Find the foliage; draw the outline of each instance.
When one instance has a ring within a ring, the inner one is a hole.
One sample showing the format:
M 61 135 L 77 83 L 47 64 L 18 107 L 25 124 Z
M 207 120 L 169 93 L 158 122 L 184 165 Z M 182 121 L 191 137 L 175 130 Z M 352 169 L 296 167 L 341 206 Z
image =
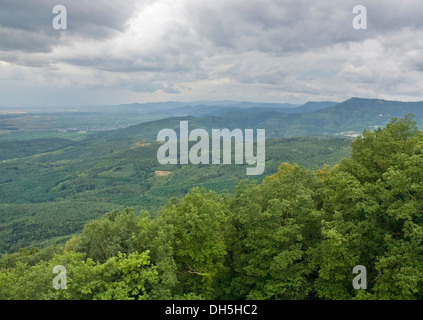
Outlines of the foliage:
M 135 211 L 148 210 L 153 217 L 169 199 L 174 196 L 180 199 L 194 187 L 201 187 L 218 192 L 232 190 L 240 180 L 246 177 L 246 166 L 189 165 L 185 166 L 176 165 L 162 166 L 157 163 L 157 145 L 154 141 L 132 140 L 102 140 L 90 139 L 82 141 L 54 140 L 50 139 L 0 143 L 0 151 L 6 160 L 0 162 L 0 253 L 17 251 L 20 247 L 37 246 L 41 247 L 54 243 L 63 243 L 73 235 L 81 232 L 86 222 L 99 218 L 107 212 L 131 206 Z M 309 168 L 318 167 L 326 163 L 334 164 L 349 154 L 351 141 L 344 139 L 328 139 L 299 138 L 266 140 L 266 166 L 265 175 L 275 173 L 281 161 L 297 162 Z M 154 170 L 167 170 L 173 173 L 167 177 L 157 177 Z
M 232 193 L 208 191 L 204 188 L 194 188 L 181 198 L 173 198 L 152 218 L 146 210 L 136 215 L 134 209 L 113 210 L 99 218 L 86 223 L 81 233 L 73 236 L 64 246 L 49 246 L 42 249 L 33 248 L 3 255 L 0 261 L 0 299 L 267 299 L 389 299 L 423 299 L 423 170 L 423 132 L 419 131 L 411 115 L 401 119 L 394 119 L 385 127 L 372 132 L 367 130 L 352 145 L 351 157 L 333 167 L 325 166 L 313 170 L 297 164 L 281 163 L 276 172 L 259 181 L 246 180 L 239 183 Z M 67 290 L 55 290 L 52 286 L 52 270 L 55 265 L 66 265 L 68 282 Z M 367 271 L 367 289 L 356 290 L 352 284 L 354 277 L 353 268 L 358 265 L 365 266 Z

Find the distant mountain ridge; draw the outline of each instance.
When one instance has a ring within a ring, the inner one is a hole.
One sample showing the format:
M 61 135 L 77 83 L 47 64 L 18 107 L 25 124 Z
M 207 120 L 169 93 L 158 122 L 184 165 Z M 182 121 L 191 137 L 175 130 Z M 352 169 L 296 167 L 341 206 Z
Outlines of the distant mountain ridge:
M 365 129 L 374 129 L 387 123 L 394 117 L 400 118 L 409 113 L 413 113 L 419 126 L 423 128 L 423 102 L 410 102 L 390 101 L 377 99 L 352 98 L 341 103 L 331 102 L 311 102 L 292 108 L 280 108 L 263 104 L 257 107 L 243 108 L 230 105 L 223 107 L 203 106 L 191 115 L 185 115 L 147 122 L 126 128 L 97 134 L 96 136 L 118 137 L 122 138 L 126 136 L 145 138 L 154 138 L 160 130 L 165 128 L 178 129 L 180 120 L 188 120 L 190 129 L 201 128 L 208 130 L 216 128 L 266 129 L 266 134 L 269 138 L 278 137 L 288 137 L 309 136 L 313 137 L 336 136 L 357 136 Z M 195 111 L 191 106 L 190 110 Z

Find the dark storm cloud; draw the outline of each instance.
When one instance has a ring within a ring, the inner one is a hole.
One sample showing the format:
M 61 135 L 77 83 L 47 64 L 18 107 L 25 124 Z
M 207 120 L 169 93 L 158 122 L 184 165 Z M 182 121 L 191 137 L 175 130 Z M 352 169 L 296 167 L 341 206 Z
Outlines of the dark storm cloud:
M 361 1 L 351 0 L 337 1 L 333 0 L 321 1 L 298 0 L 292 1 L 258 1 L 254 0 L 246 1 L 217 1 L 206 3 L 200 2 L 193 3 L 187 9 L 192 19 L 194 27 L 200 35 L 217 47 L 224 47 L 228 49 L 241 51 L 250 50 L 258 50 L 279 53 L 298 50 L 302 51 L 313 48 L 324 47 L 339 43 L 345 43 L 351 41 L 360 41 L 407 27 L 423 28 L 423 6 L 413 1 Z M 365 5 L 368 11 L 368 30 L 359 32 L 351 27 L 354 16 L 351 9 L 358 4 Z
M 136 5 L 137 1 L 129 0 L 112 1 L 102 0 L 91 1 L 73 0 L 60 0 L 60 4 L 65 6 L 68 13 L 68 30 L 64 31 L 57 31 L 52 26 L 52 22 L 55 15 L 52 12 L 55 5 L 59 3 L 49 0 L 1 0 L 0 5 L 0 50 L 7 51 L 42 52 L 46 52 L 50 51 L 52 47 L 58 44 L 58 39 L 66 32 L 72 36 L 76 36 L 101 39 L 110 36 L 115 32 L 121 32 L 125 30 L 126 23 L 136 10 Z

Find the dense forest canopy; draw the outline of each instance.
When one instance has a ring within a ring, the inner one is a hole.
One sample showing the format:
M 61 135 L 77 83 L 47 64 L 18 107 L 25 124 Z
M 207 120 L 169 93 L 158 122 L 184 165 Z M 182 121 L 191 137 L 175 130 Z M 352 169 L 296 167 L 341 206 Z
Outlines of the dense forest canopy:
M 296 164 L 281 163 L 277 172 L 266 177 L 262 182 L 242 181 L 235 188 L 233 193 L 208 191 L 204 188 L 194 188 L 181 199 L 171 198 L 152 220 L 148 211 L 136 212 L 132 209 L 114 210 L 86 224 L 81 234 L 73 237 L 63 247 L 54 245 L 43 248 L 22 249 L 16 253 L 4 254 L 0 262 L 0 299 L 295 299 L 422 299 L 423 249 L 423 132 L 418 129 L 410 114 L 402 119 L 394 119 L 384 127 L 375 131 L 365 130 L 362 136 L 353 142 L 351 156 L 332 168 L 328 166 L 313 170 Z M 53 271 L 55 265 L 64 265 L 67 271 L 67 290 L 57 290 L 52 287 Z M 367 268 L 367 290 L 357 290 L 352 287 L 353 269 L 357 264 Z

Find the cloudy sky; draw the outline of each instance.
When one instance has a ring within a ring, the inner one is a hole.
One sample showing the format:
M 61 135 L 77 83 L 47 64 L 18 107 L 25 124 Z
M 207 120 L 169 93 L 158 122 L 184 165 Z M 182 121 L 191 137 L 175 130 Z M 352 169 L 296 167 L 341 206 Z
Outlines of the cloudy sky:
M 302 103 L 308 101 L 345 100 L 351 97 L 360 97 L 410 101 L 423 100 L 423 6 L 420 0 L 204 0 L 0 0 L 0 106 L 19 106 L 107 104 L 159 101 L 227 100 Z M 51 24 L 55 16 L 52 12 L 54 5 L 64 5 L 67 10 L 67 30 L 55 30 Z M 354 5 L 364 5 L 367 9 L 367 30 L 355 30 L 351 24 L 356 14 L 352 13 Z

